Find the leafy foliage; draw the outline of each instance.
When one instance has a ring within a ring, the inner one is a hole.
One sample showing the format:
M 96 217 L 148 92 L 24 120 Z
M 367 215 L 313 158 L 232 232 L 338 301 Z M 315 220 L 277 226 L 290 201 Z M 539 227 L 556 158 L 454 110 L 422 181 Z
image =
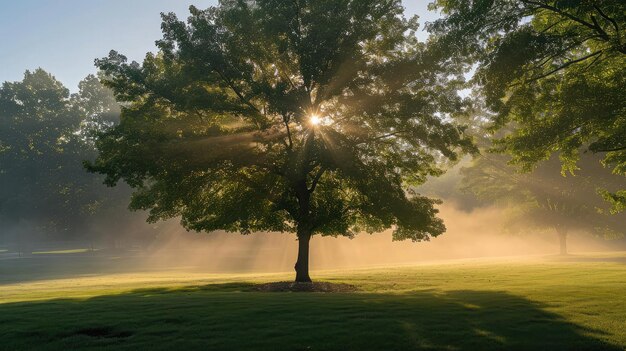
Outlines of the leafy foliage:
M 4 83 L 0 92 L 0 139 L 2 144 L 1 161 L 2 193 L 0 197 L 0 211 L 7 220 L 19 221 L 22 214 L 29 212 L 42 219 L 43 225 L 62 230 L 68 222 L 72 221 L 71 215 L 76 209 L 72 208 L 81 195 L 67 175 L 73 169 L 80 168 L 80 162 L 76 159 L 79 148 L 75 145 L 78 141 L 72 133 L 77 130 L 80 123 L 80 116 L 70 103 L 69 91 L 50 75 L 39 68 L 33 72 L 26 71 L 23 82 Z
M 448 48 L 458 64 L 467 68 L 476 67 L 475 82 L 480 88 L 488 106 L 495 114 L 492 119 L 495 131 L 506 126 L 508 132 L 496 143 L 496 148 L 512 156 L 511 161 L 529 171 L 540 161 L 548 159 L 554 152 L 558 152 L 563 165 L 563 172 L 575 172 L 581 149 L 605 154 L 603 163 L 612 168 L 615 174 L 626 175 L 626 3 L 622 1 L 574 0 L 563 1 L 533 0 L 512 1 L 508 0 L 438 0 L 434 5 L 442 10 L 446 17 L 431 26 L 442 48 Z M 617 192 L 605 192 L 605 198 L 614 201 L 614 212 L 624 208 L 624 190 Z
M 66 238 L 79 235 L 79 231 L 86 226 L 90 217 L 107 203 L 107 197 L 103 194 L 97 178 L 84 171 L 81 161 L 95 156 L 95 150 L 88 139 L 92 129 L 102 130 L 105 124 L 102 116 L 107 115 L 110 121 L 119 110 L 109 90 L 100 85 L 96 77 L 90 76 L 81 82 L 79 94 L 70 95 L 69 91 L 50 74 L 40 68 L 32 72 L 27 71 L 22 82 L 5 82 L 0 89 L 0 184 L 0 220 L 5 228 L 28 225 L 37 233 L 30 233 L 32 239 L 44 237 Z
M 143 63 L 128 63 L 126 57 L 112 50 L 108 57 L 96 61 L 106 83 L 124 106 L 120 125 L 100 135 L 97 144 L 100 154 L 88 169 L 105 174 L 110 186 L 122 179 L 136 189 L 130 208 L 150 210 L 150 221 L 178 217 L 187 229 L 197 231 L 227 230 L 246 234 L 255 231 L 297 232 L 301 243 L 299 261 L 308 261 L 308 240 L 314 234 L 351 237 L 362 230 L 371 233 L 394 227 L 394 240 L 422 241 L 442 233 L 445 228 L 433 205 L 438 202 L 410 191 L 409 187 L 443 171 L 436 165 L 445 160 L 457 160 L 458 153 L 473 150 L 472 144 L 450 120 L 463 113 L 467 103 L 456 94 L 462 78 L 438 51 L 431 51 L 415 38 L 416 18 L 406 19 L 399 0 L 356 1 L 352 0 L 281 1 L 273 0 L 243 1 L 226 0 L 204 11 L 190 6 L 191 15 L 185 23 L 172 14 L 163 14 L 163 39 L 156 42 L 160 52 L 147 54 Z

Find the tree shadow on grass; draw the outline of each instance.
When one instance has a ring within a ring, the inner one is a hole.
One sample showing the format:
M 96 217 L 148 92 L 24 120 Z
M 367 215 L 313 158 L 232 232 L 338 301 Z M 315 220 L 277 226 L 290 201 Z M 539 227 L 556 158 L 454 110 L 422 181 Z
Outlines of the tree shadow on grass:
M 228 283 L 172 289 L 143 289 L 124 294 L 103 296 L 87 299 L 62 299 L 38 302 L 27 302 L 0 304 L 0 349 L 84 349 L 243 350 L 618 350 L 622 348 L 602 342 L 603 333 L 570 323 L 558 315 L 545 310 L 545 306 L 504 292 L 478 291 L 457 291 L 441 293 L 428 291 L 394 294 L 360 293 L 272 293 L 254 292 L 255 285 L 246 283 Z

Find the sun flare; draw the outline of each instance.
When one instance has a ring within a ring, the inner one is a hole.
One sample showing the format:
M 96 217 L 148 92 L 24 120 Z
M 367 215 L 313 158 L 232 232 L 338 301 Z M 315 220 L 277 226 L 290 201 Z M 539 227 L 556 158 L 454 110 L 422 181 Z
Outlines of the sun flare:
M 309 123 L 310 121 L 311 125 L 316 126 L 321 124 L 321 118 L 319 116 L 315 115 L 311 115 L 309 119 Z

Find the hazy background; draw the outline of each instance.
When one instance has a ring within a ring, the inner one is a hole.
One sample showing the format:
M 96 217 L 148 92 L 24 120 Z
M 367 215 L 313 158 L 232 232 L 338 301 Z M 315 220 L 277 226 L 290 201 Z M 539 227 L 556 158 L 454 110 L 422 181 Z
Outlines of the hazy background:
M 392 242 L 390 231 L 373 235 L 361 234 L 352 239 L 314 236 L 311 241 L 311 269 L 328 269 L 424 262 L 432 262 L 453 259 L 531 255 L 544 256 L 558 254 L 558 237 L 550 232 L 527 231 L 516 234 L 504 233 L 502 229 L 502 210 L 495 208 L 480 209 L 467 212 L 461 211 L 452 203 L 441 206 L 441 216 L 449 229 L 445 234 L 428 242 L 413 243 L 409 242 Z M 216 271 L 291 271 L 297 255 L 297 242 L 292 234 L 258 233 L 247 236 L 230 233 L 195 234 L 189 235 L 181 232 L 176 223 L 168 223 L 170 240 L 165 233 L 160 241 L 146 257 L 154 259 L 151 263 L 157 266 L 169 266 L 186 265 Z M 568 243 L 572 252 L 591 251 L 602 251 L 615 247 L 615 242 L 609 242 L 581 233 L 573 232 Z
M 182 18 L 187 16 L 188 0 L 5 0 L 0 2 L 0 35 L 3 39 L 0 55 L 0 82 L 21 80 L 25 70 L 40 67 L 51 73 L 74 93 L 77 89 L 77 83 L 87 75 L 95 73 L 93 59 L 105 57 L 112 48 L 125 55 L 131 60 L 142 60 L 146 52 L 155 51 L 154 41 L 161 38 L 159 12 L 175 12 Z M 19 249 L 31 257 L 40 257 L 69 247 L 96 251 L 76 251 L 76 255 L 114 259 L 120 255 L 134 256 L 142 266 L 169 267 L 193 266 L 210 271 L 290 271 L 296 259 L 297 243 L 293 234 L 260 233 L 244 236 L 233 233 L 188 233 L 174 220 L 153 225 L 145 223 L 145 214 L 137 213 L 121 227 L 116 225 L 115 216 L 95 224 L 81 239 L 63 242 L 38 239 Z M 466 207 L 456 198 L 447 198 L 439 209 L 449 231 L 428 243 L 392 242 L 390 232 L 373 235 L 361 234 L 354 239 L 313 237 L 311 244 L 311 265 L 313 269 L 336 268 L 430 261 L 450 259 L 515 255 L 545 255 L 558 253 L 558 239 L 555 233 L 524 229 L 515 234 L 503 232 L 504 216 L 502 208 L 478 206 Z M 571 232 L 568 244 L 570 252 L 613 249 L 624 243 L 609 242 L 581 233 Z M 15 258 L 16 239 L 32 230 L 28 223 L 21 223 L 16 227 L 0 229 L 0 260 Z M 420 16 L 422 24 L 438 17 L 425 9 L 429 1 L 404 1 L 408 14 Z M 192 3 L 201 9 L 217 3 L 211 0 L 197 0 Z M 442 189 L 455 184 L 443 181 L 432 195 L 438 196 Z M 426 32 L 419 32 L 420 37 L 425 40 Z

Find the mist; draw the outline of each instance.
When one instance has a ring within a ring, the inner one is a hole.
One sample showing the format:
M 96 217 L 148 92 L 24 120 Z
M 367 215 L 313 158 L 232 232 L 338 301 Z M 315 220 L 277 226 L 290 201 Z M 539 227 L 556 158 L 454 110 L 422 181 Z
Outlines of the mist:
M 37 227 L 31 223 L 25 222 L 4 230 L 4 240 L 0 245 L 10 249 L 0 255 L 3 259 L 22 257 L 39 266 L 37 278 L 52 278 L 86 274 L 125 273 L 148 271 L 180 270 L 192 272 L 221 273 L 256 273 L 291 272 L 297 255 L 298 242 L 294 233 L 254 233 L 247 235 L 226 232 L 198 233 L 184 230 L 176 219 L 154 224 L 146 224 L 146 214 L 132 212 L 120 225 L 113 214 L 108 218 L 102 218 L 87 229 L 88 233 L 76 240 L 31 239 Z M 437 263 L 453 260 L 473 260 L 501 258 L 510 258 L 527 260 L 557 256 L 559 244 L 557 234 L 550 230 L 538 230 L 534 227 L 507 229 L 507 210 L 493 206 L 468 209 L 452 200 L 444 200 L 438 209 L 447 229 L 445 233 L 428 241 L 417 242 L 405 241 L 392 241 L 392 231 L 374 234 L 361 233 L 353 238 L 314 236 L 311 241 L 311 270 L 326 270 Z M 568 244 L 571 254 L 615 250 L 624 240 L 610 241 L 592 236 L 582 231 L 575 231 L 569 235 Z M 68 248 L 76 250 L 71 255 L 63 254 Z M 10 240 L 31 237 L 18 242 Z M 96 237 L 88 241 L 89 235 Z
M 319 270 L 373 267 L 377 266 L 428 263 L 452 260 L 491 258 L 517 256 L 525 258 L 552 256 L 558 253 L 558 236 L 550 231 L 538 231 L 534 229 L 518 229 L 515 234 L 505 230 L 503 210 L 493 207 L 463 211 L 453 202 L 445 202 L 439 209 L 447 227 L 445 234 L 426 242 L 393 241 L 391 231 L 371 235 L 363 233 L 352 239 L 344 237 L 327 237 L 315 236 L 311 241 L 311 269 Z M 213 273 L 228 272 L 291 272 L 296 258 L 298 244 L 295 235 L 290 233 L 255 233 L 248 235 L 221 232 L 207 233 L 194 233 L 183 230 L 175 220 L 162 224 L 158 238 L 147 247 L 135 253 L 137 269 L 184 269 L 199 270 Z M 611 250 L 616 244 L 581 232 L 574 232 L 570 238 L 569 245 L 572 253 Z

